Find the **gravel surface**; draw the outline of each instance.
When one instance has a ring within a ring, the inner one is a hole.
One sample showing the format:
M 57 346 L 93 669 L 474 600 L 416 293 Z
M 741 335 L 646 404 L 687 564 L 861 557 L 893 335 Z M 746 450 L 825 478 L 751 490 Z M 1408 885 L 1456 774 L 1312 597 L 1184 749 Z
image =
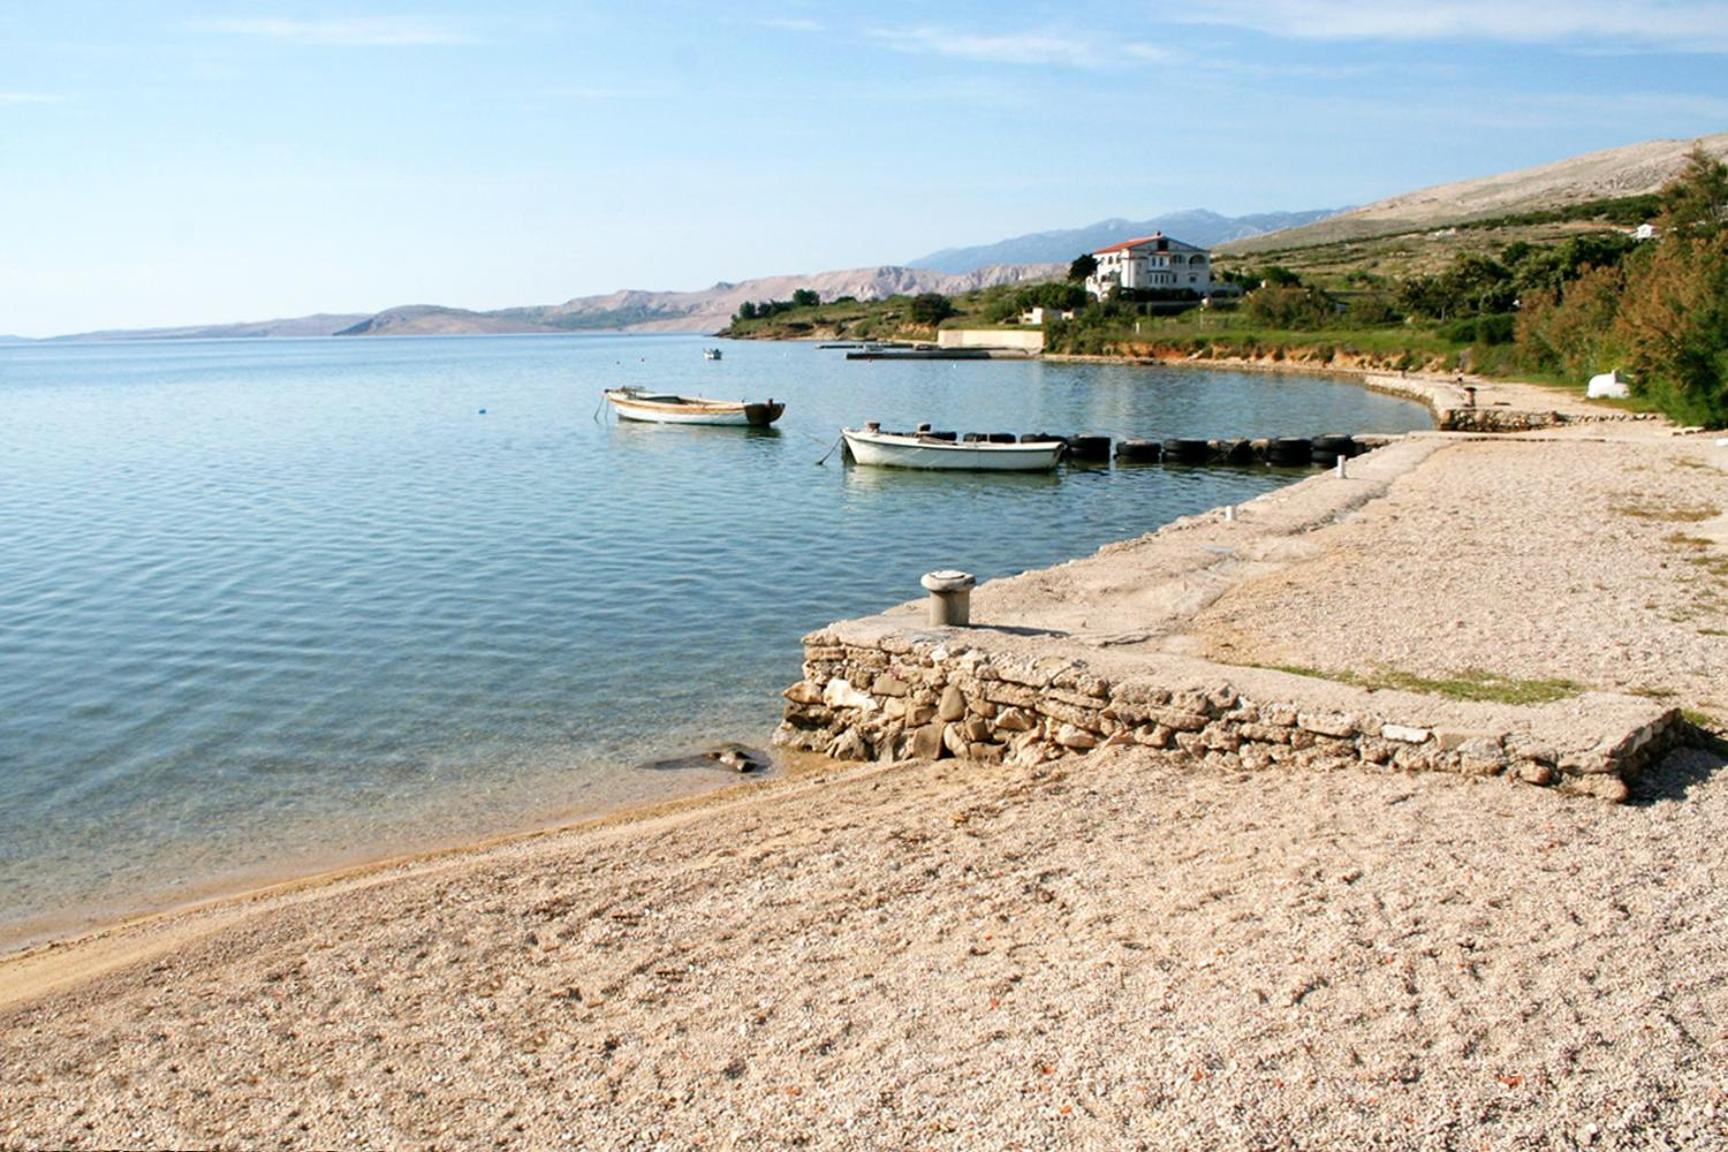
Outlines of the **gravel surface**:
M 635 824 L 557 834 L 332 890 L 256 902 L 228 922 L 156 925 L 174 939 L 168 952 L 0 1013 L 0 1146 L 133 1146 L 735 1148 L 1702 1148 L 1728 1139 L 1728 874 L 1719 845 L 1728 799 L 1720 757 L 1680 751 L 1646 782 L 1645 803 L 1619 807 L 1570 800 L 1503 781 L 1368 773 L 1217 775 L 1141 751 L 1099 753 L 1056 772 L 944 763 L 858 768 Z
M 1506 439 L 1451 444 L 1392 485 L 1387 495 L 1311 538 L 1314 555 L 1298 565 L 1242 582 L 1185 623 L 1199 653 L 1218 661 L 1290 665 L 1368 675 L 1387 670 L 1436 679 L 1476 670 L 1526 680 L 1566 679 L 1593 689 L 1653 695 L 1728 721 L 1728 453 L 1703 437 L 1611 441 Z

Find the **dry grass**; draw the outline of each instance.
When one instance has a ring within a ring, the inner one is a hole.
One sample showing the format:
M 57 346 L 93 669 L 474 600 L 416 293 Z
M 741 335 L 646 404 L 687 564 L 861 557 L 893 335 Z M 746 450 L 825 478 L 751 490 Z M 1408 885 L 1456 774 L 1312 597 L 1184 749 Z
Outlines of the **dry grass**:
M 1652 502 L 1648 498 L 1640 497 L 1637 502 L 1625 501 L 1612 504 L 1611 511 L 1632 518 L 1654 521 L 1695 523 L 1713 519 L 1722 513 L 1717 506 L 1709 504 L 1690 505 Z
M 1521 705 L 1546 703 L 1580 694 L 1586 690 L 1585 686 L 1564 678 L 1521 679 L 1479 669 L 1467 669 L 1449 676 L 1435 678 L 1419 676 L 1384 667 L 1367 674 L 1345 671 L 1331 671 L 1304 666 L 1274 665 L 1273 669 L 1297 675 L 1331 680 L 1373 690 L 1397 690 L 1467 701 Z

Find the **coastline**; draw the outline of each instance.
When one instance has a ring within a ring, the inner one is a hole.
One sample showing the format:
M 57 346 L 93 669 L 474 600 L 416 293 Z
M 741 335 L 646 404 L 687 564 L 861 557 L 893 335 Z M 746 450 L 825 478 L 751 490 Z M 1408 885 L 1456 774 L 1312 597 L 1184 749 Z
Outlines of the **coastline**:
M 687 795 L 632 803 L 590 815 L 525 826 L 508 831 L 321 869 L 292 873 L 255 883 L 226 887 L 62 935 L 46 937 L 0 953 L 0 1012 L 131 963 L 136 963 L 193 939 L 278 907 L 313 898 L 365 889 L 410 875 L 418 875 L 538 841 L 692 813 L 802 781 L 831 767 L 823 758 L 780 752 L 771 773 L 747 776 Z M 70 965 L 60 962 L 68 953 L 78 956 Z
M 1663 1133 L 1728 1139 L 1721 1047 L 1708 1025 L 1728 1010 L 1728 956 L 1713 926 L 1728 916 L 1715 833 L 1728 809 L 1721 749 L 1671 751 L 1629 780 L 1629 807 L 1565 797 L 1506 776 L 1299 765 L 1247 769 L 1155 747 L 1108 747 L 1030 764 L 948 759 L 849 764 L 803 756 L 780 778 L 592 820 L 317 876 L 156 915 L 0 959 L 0 1086 L 20 1105 L 0 1122 L 0 1144 L 229 1143 L 280 1130 L 290 1145 L 516 1140 L 626 1147 L 646 1130 L 679 1144 L 716 1131 L 735 1141 L 830 1144 L 1182 1140 L 1195 1147 L 1242 1147 L 1300 1130 L 1320 1141 L 1414 1148 L 1471 1134 L 1498 1143 L 1582 1141 L 1586 1122 L 1613 1148 Z M 1725 711 L 1710 689 L 1728 662 L 1714 616 L 1671 620 L 1711 568 L 1728 544 L 1728 453 L 1659 424 L 1615 417 L 1516 436 L 1415 435 L 1422 459 L 1334 511 L 1301 511 L 1331 480 L 1321 474 L 1238 507 L 1239 522 L 1272 529 L 1224 569 L 1190 566 L 1222 519 L 1206 513 L 1084 559 L 981 586 L 974 603 L 983 623 L 1117 635 L 1104 606 L 1127 590 L 1168 589 L 1127 605 L 1165 652 L 1360 673 L 1385 657 L 1412 675 L 1439 677 L 1452 653 L 1502 660 L 1509 676 L 1630 677 L 1628 685 L 1720 725 Z M 1555 541 L 1570 541 L 1597 583 L 1584 604 L 1555 565 Z M 67 1088 L 100 1074 L 130 1086 L 98 1102 Z

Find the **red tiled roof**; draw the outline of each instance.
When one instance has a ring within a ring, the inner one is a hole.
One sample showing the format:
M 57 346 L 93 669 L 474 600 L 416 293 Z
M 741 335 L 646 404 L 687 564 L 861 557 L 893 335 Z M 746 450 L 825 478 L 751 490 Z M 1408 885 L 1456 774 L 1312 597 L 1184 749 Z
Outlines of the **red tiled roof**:
M 1094 254 L 1098 255 L 1152 243 L 1160 239 L 1166 239 L 1161 232 L 1149 236 L 1126 240 L 1095 250 Z

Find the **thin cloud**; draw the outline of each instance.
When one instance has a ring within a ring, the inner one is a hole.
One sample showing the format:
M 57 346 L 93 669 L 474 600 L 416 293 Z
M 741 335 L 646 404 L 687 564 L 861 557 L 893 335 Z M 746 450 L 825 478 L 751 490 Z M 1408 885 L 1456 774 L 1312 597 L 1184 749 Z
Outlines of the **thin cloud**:
M 478 43 L 477 39 L 465 30 L 435 19 L 404 16 L 309 20 L 274 18 L 247 18 L 214 20 L 201 23 L 202 27 L 234 34 L 297 43 L 344 47 L 401 47 L 467 45 Z
M 894 50 L 913 54 L 934 55 L 992 63 L 1054 65 L 1088 69 L 1112 68 L 1166 59 L 1163 49 L 1139 42 L 1108 44 L 1095 39 L 1047 32 L 995 33 L 972 33 L 931 26 L 905 28 L 877 28 L 868 30 L 866 36 Z
M 0 91 L 0 105 L 39 105 L 63 103 L 66 98 L 57 94 L 29 92 Z
M 1566 45 L 1594 41 L 1699 52 L 1728 52 L 1728 9 L 1718 3 L 1695 0 L 1526 0 L 1521 4 L 1499 0 L 1444 0 L 1418 5 L 1368 5 L 1349 0 L 1216 0 L 1170 15 L 1177 22 L 1235 27 L 1287 38 L 1322 41 L 1420 41 L 1465 39 Z

